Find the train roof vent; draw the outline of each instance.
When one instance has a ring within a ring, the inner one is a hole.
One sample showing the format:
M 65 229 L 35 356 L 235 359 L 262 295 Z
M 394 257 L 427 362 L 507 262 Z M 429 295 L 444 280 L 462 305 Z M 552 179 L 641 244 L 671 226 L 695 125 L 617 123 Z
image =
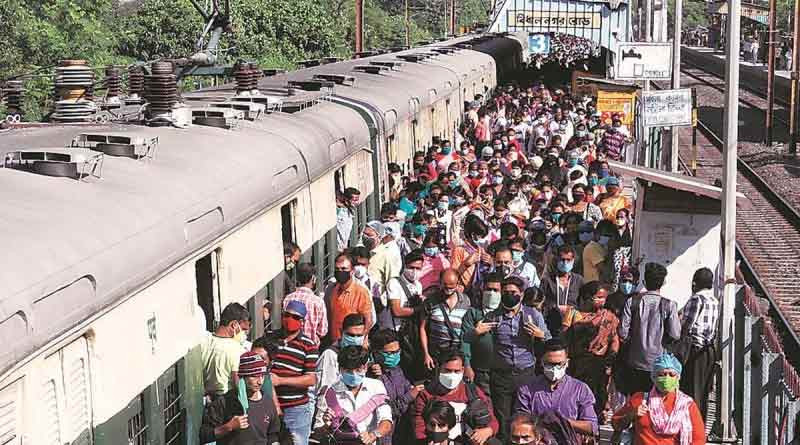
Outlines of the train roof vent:
M 388 48 L 388 51 L 391 52 L 395 52 L 404 51 L 410 49 L 409 46 L 408 46 L 402 45 L 404 46 L 396 46 Z
M 374 65 L 358 65 L 353 67 L 353 71 L 357 71 L 372 74 L 380 74 L 385 71 L 389 71 L 389 67 Z
M 244 117 L 244 112 L 231 108 L 223 108 L 210 106 L 205 108 L 192 108 L 192 122 L 195 124 L 220 128 L 227 129 L 235 128 Z
M 371 51 L 366 51 L 356 52 L 353 57 L 355 59 L 369 57 L 376 56 L 380 54 L 380 52 L 375 50 L 369 50 Z
M 307 60 L 304 60 L 297 63 L 300 67 L 305 68 L 315 67 L 320 65 L 322 63 L 321 60 L 317 59 L 311 59 Z
M 259 95 L 243 96 L 236 96 L 229 99 L 228 103 L 238 105 L 246 105 L 250 106 L 250 104 L 262 105 L 267 113 L 270 113 L 276 111 L 281 111 L 282 105 L 284 101 L 283 97 L 264 94 Z M 233 107 L 240 110 L 242 108 Z
M 335 84 L 334 82 L 327 80 L 313 80 L 294 80 L 287 83 L 288 87 L 302 90 L 307 91 L 323 91 L 327 89 L 332 90 Z
M 242 112 L 244 119 L 251 120 L 251 121 L 259 118 L 263 114 L 267 112 L 267 104 L 265 103 L 241 101 L 228 101 L 224 102 L 214 102 L 210 104 L 212 107 L 221 108 L 230 108 Z
M 315 80 L 328 81 L 333 82 L 338 85 L 354 86 L 356 81 L 355 77 L 350 75 L 334 74 L 315 74 L 312 79 Z
M 279 69 L 275 68 L 277 69 L 263 69 L 262 72 L 265 77 L 274 76 L 278 74 L 281 74 L 286 73 L 286 69 Z
M 321 64 L 326 64 L 335 63 L 341 61 L 342 59 L 338 57 L 331 56 L 329 57 L 324 57 L 320 60 Z
M 473 45 L 469 43 L 461 42 L 463 43 L 459 43 L 455 44 L 456 47 L 462 49 L 472 49 Z
M 148 137 L 132 135 L 110 134 L 102 134 L 82 133 L 73 138 L 71 142 L 71 147 L 78 148 L 84 148 L 101 152 L 110 156 L 116 156 L 150 160 L 154 158 L 158 143 L 158 137 Z
M 429 45 L 433 43 L 433 41 L 431 40 L 422 40 L 415 43 L 414 46 L 420 46 Z
M 403 65 L 403 62 L 395 61 L 382 61 L 378 60 L 380 61 L 370 61 L 370 64 L 373 65 L 377 66 L 386 67 L 390 69 L 397 69 Z
M 434 52 L 441 54 L 451 54 L 457 51 L 458 51 L 458 49 L 450 47 L 439 47 L 430 49 Z
M 450 34 L 449 33 L 448 37 L 442 37 L 436 38 L 436 42 L 441 42 L 449 40 L 452 38 L 457 37 L 456 35 Z
M 402 54 L 395 56 L 398 58 L 407 62 L 418 63 L 426 59 L 427 57 L 421 54 L 417 53 L 413 54 Z
M 80 180 L 92 177 L 101 178 L 104 154 L 85 148 L 56 148 L 23 149 L 6 152 L 4 158 L 3 167 L 26 171 L 46 176 L 65 177 Z

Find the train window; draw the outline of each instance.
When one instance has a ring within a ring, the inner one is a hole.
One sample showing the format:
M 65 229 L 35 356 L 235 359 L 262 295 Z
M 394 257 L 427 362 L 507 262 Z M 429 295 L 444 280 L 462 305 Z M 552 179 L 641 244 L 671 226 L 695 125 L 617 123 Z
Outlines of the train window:
M 146 445 L 148 442 L 147 431 L 148 427 L 147 420 L 145 416 L 144 405 L 144 394 L 138 395 L 125 410 L 130 413 L 130 415 L 127 420 L 127 427 L 128 445 Z
M 283 243 L 291 242 L 296 244 L 295 217 L 297 210 L 297 199 L 293 199 L 293 200 L 285 204 L 281 208 L 281 218 Z
M 163 406 L 162 410 L 164 422 L 164 445 L 174 445 L 186 443 L 183 424 L 184 424 L 184 411 L 182 408 L 182 395 L 179 384 L 179 364 L 175 364 L 160 378 L 159 387 L 163 389 Z
M 198 303 L 204 314 L 206 322 L 206 329 L 210 332 L 214 331 L 219 321 L 221 312 L 218 277 L 218 251 L 216 250 L 198 260 L 195 265 L 196 273 L 196 283 Z
M 1 389 L 0 390 L 0 444 L 7 445 L 20 445 L 22 442 L 22 434 L 21 430 L 22 424 L 22 378 Z

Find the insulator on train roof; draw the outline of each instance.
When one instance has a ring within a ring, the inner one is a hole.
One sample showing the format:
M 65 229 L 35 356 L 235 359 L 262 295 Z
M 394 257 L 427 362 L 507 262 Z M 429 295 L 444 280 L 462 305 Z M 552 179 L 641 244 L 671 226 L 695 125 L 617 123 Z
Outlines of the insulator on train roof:
M 23 82 L 20 80 L 7 81 L 4 88 L 4 97 L 8 115 L 6 119 L 16 121 L 20 120 L 23 114 L 22 106 L 24 97 L 24 93 Z
M 60 122 L 84 122 L 92 119 L 98 110 L 93 100 L 94 74 L 86 60 L 62 60 L 56 68 L 56 73 L 54 83 L 55 100 L 54 105 L 54 111 L 51 115 L 51 119 Z
M 145 76 L 144 69 L 140 66 L 131 66 L 128 71 L 128 95 L 125 99 L 125 104 L 143 104 Z
M 255 63 L 240 61 L 234 65 L 233 74 L 235 78 L 237 95 L 253 94 L 258 91 L 258 79 L 261 77 L 262 73 Z
M 122 85 L 121 74 L 119 68 L 112 66 L 108 66 L 105 71 L 106 98 L 105 103 L 106 106 L 118 106 L 120 102 L 119 99 L 122 89 Z
M 297 62 L 298 66 L 302 67 L 303 68 L 308 68 L 318 66 L 322 63 L 321 60 L 315 59 L 308 59 L 310 60 L 305 60 Z
M 145 98 L 148 103 L 147 114 L 152 124 L 172 120 L 169 116 L 172 112 L 173 107 L 178 103 L 178 96 L 177 81 L 174 71 L 174 67 L 171 61 L 162 61 L 153 63 L 151 70 L 151 74 L 145 76 Z M 160 121 L 159 118 L 166 118 Z

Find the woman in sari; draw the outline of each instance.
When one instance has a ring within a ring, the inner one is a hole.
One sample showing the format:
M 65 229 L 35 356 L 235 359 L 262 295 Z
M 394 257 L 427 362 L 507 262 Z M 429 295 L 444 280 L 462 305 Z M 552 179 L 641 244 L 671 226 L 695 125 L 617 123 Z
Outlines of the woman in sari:
M 679 360 L 670 353 L 665 352 L 655 360 L 652 371 L 653 387 L 648 393 L 634 393 L 622 408 L 615 413 L 612 420 L 615 432 L 619 432 L 633 426 L 633 445 L 705 445 L 706 439 L 703 418 L 694 400 L 679 389 L 682 366 Z
M 618 334 L 619 319 L 612 311 L 605 308 L 606 299 L 608 295 L 608 285 L 596 281 L 584 284 L 580 290 L 578 301 L 578 308 L 570 308 L 565 315 L 562 325 L 565 330 L 565 344 L 569 345 L 570 362 L 568 372 L 571 376 L 585 382 L 595 395 L 595 411 L 600 422 L 604 422 L 608 392 L 608 386 L 613 363 L 620 346 L 620 340 Z

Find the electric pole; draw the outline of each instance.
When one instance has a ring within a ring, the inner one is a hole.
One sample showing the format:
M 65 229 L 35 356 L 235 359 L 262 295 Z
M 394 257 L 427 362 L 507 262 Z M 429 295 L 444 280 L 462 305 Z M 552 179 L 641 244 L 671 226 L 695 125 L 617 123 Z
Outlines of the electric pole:
M 364 35 L 363 30 L 363 16 L 364 0 L 355 0 L 355 53 L 364 52 L 363 45 L 363 39 Z
M 682 0 L 675 0 L 674 23 L 673 48 L 673 56 L 672 77 L 671 88 L 676 89 L 680 88 L 680 73 L 682 22 Z M 671 130 L 671 144 L 670 171 L 678 173 L 679 143 L 679 127 L 673 126 Z
M 771 147 L 773 139 L 774 102 L 775 57 L 775 47 L 776 41 L 775 37 L 776 29 L 776 0 L 769 0 L 769 28 L 767 36 L 768 40 L 768 57 L 767 98 L 766 127 L 766 145 Z

